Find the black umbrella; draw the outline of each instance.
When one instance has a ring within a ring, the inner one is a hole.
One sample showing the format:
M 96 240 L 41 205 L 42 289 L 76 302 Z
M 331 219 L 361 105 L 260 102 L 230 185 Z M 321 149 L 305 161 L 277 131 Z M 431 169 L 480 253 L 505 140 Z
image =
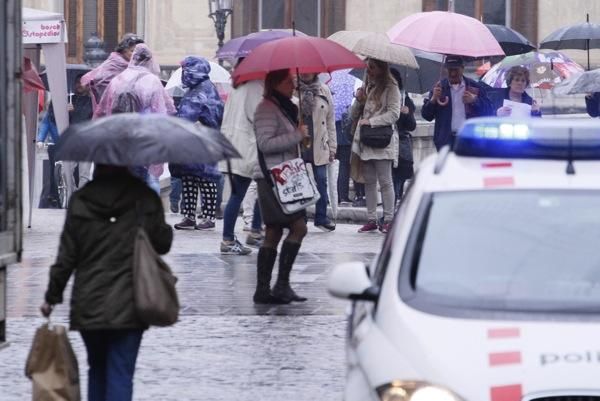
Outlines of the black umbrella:
M 502 25 L 490 24 L 486 24 L 486 26 L 499 43 L 506 56 L 527 53 L 535 49 L 535 47 L 528 39 L 518 32 L 512 29 Z
M 540 44 L 540 48 L 557 50 L 570 49 L 587 50 L 587 69 L 590 70 L 590 49 L 600 49 L 600 24 L 594 24 L 589 22 L 589 14 L 587 14 L 587 22 L 579 24 L 563 27 L 553 32 L 543 39 Z
M 414 69 L 404 66 L 392 64 L 390 67 L 397 70 L 401 75 L 403 82 L 403 89 L 411 93 L 417 93 L 421 94 L 429 91 L 435 83 L 439 81 L 442 73 L 442 67 L 443 55 L 421 51 L 411 48 L 419 65 L 419 69 Z M 350 71 L 350 74 L 360 79 L 364 79 L 364 68 L 362 69 L 354 69 Z
M 56 146 L 56 160 L 87 161 L 103 164 L 126 166 L 133 166 L 164 163 L 165 162 L 186 164 L 195 163 L 214 163 L 220 160 L 241 157 L 232 144 L 217 130 L 198 125 L 180 118 L 156 114 L 122 113 L 103 118 L 69 126 L 62 134 Z
M 67 80 L 67 87 L 68 93 L 74 92 L 75 86 L 75 82 L 78 77 L 92 70 L 87 64 L 66 64 Z M 47 90 L 49 90 L 49 86 L 47 78 L 46 69 L 39 74 Z

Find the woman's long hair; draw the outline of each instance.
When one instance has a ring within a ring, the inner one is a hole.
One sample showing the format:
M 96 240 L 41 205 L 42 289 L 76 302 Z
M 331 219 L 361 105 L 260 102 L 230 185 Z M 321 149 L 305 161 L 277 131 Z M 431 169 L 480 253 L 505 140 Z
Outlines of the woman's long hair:
M 398 86 L 398 83 L 392 75 L 390 71 L 389 63 L 373 58 L 369 58 L 366 62 L 375 64 L 382 72 L 377 78 L 372 80 L 370 79 L 367 71 L 365 71 L 364 81 L 368 97 L 372 95 L 378 107 L 377 108 L 381 107 L 381 96 L 388 85 L 391 83 Z
M 287 78 L 290 73 L 289 69 L 280 69 L 282 70 L 277 70 L 269 72 L 265 78 L 264 95 L 265 98 L 272 98 L 276 86 Z

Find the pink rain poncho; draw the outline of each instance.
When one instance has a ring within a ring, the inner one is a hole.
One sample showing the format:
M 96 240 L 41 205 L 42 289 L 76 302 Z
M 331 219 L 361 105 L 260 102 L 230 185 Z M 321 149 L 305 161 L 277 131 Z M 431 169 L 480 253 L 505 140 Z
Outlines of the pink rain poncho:
M 111 81 L 103 95 L 94 113 L 94 119 L 116 113 L 136 112 L 143 113 L 158 113 L 172 115 L 176 113 L 173 101 L 164 88 L 158 76 L 160 69 L 147 45 L 138 43 L 135 48 L 128 66 L 125 70 Z M 149 173 L 157 178 L 163 173 L 163 164 L 150 166 Z
M 121 73 L 128 67 L 129 63 L 120 53 L 112 52 L 108 58 L 102 64 L 86 74 L 81 79 L 81 84 L 85 87 L 89 87 L 92 95 L 93 104 L 95 109 L 111 80 Z
M 154 60 L 151 52 L 146 44 L 138 44 L 135 48 L 128 66 L 125 70 L 111 81 L 103 95 L 94 113 L 95 118 L 106 116 L 116 113 L 130 112 L 175 114 L 176 110 L 172 99 L 165 90 L 158 76 L 160 70 L 158 65 Z

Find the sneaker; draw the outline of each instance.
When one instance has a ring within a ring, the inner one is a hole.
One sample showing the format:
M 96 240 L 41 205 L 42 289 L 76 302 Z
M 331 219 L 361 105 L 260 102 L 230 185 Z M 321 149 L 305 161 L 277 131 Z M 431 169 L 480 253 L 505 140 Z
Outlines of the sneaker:
M 178 230 L 185 229 L 194 229 L 196 225 L 195 221 L 192 219 L 188 217 L 184 217 L 181 222 L 174 225 L 174 228 Z
M 364 225 L 357 231 L 360 233 L 369 232 L 373 232 L 377 230 L 378 228 L 376 221 L 372 220 L 368 222 Z
M 207 230 L 214 229 L 215 227 L 215 222 L 208 219 L 202 219 L 199 223 L 195 225 L 195 229 L 198 230 Z
M 385 222 L 379 226 L 379 230 L 380 232 L 385 234 L 388 233 L 391 228 L 391 223 L 387 222 Z
M 352 206 L 355 207 L 366 207 L 366 201 L 364 197 L 358 197 L 352 202 Z
M 249 255 L 252 251 L 251 249 L 242 245 L 236 238 L 234 241 L 222 241 L 220 246 L 220 250 L 221 254 L 236 255 Z
M 264 241 L 264 237 L 259 233 L 256 233 L 252 232 L 247 236 L 246 241 L 245 240 L 246 245 L 254 247 L 259 248 L 261 247 Z
M 341 201 L 339 204 L 340 207 L 348 207 L 352 206 L 352 202 L 350 201 Z
M 218 207 L 215 213 L 215 216 L 217 220 L 222 220 L 224 216 L 224 213 L 221 207 Z
M 324 224 L 318 224 L 320 225 L 315 224 L 315 227 L 325 232 L 331 232 L 335 230 L 336 226 L 335 224 L 331 222 L 328 222 Z
M 173 213 L 177 213 L 179 212 L 179 208 L 177 203 L 170 203 L 170 211 Z

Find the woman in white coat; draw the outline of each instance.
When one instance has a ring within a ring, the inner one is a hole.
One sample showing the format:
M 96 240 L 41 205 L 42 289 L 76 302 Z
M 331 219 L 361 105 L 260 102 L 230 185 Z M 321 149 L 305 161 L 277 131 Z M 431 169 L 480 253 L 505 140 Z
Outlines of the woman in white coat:
M 335 230 L 335 225 L 328 219 L 327 214 L 328 193 L 327 188 L 327 165 L 335 159 L 337 143 L 334 107 L 331 92 L 328 86 L 319 81 L 317 74 L 299 74 L 298 90 L 302 100 L 301 106 L 302 122 L 307 125 L 311 139 L 311 146 L 303 149 L 303 157 L 306 162 L 311 164 L 320 198 L 315 207 L 315 215 L 314 222 L 315 226 L 323 231 L 328 232 Z M 337 202 L 337 199 L 332 201 Z

